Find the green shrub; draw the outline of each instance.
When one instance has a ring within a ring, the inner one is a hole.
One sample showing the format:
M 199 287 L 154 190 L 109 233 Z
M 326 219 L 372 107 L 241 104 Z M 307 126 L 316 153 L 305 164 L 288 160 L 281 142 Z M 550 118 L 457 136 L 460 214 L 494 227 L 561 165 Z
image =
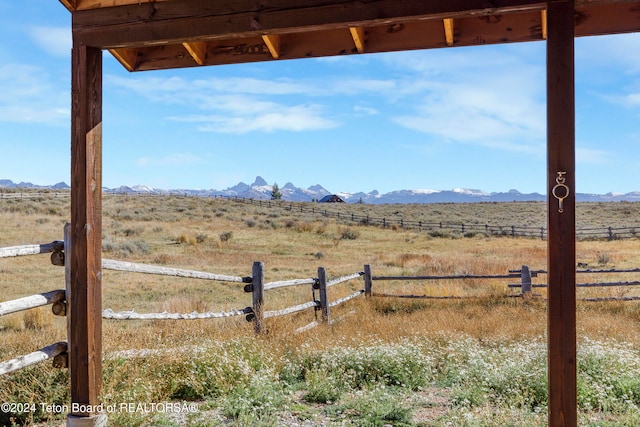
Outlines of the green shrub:
M 327 403 L 336 402 L 340 397 L 344 391 L 340 386 L 340 381 L 324 370 L 314 370 L 306 373 L 306 393 L 304 394 L 304 398 L 307 402 L 316 403 Z
M 150 246 L 146 241 L 140 240 L 136 240 L 121 242 L 116 242 L 110 239 L 104 239 L 102 245 L 102 251 L 106 253 L 111 253 L 117 256 L 125 258 L 132 255 L 147 255 L 150 251 Z
M 340 238 L 343 240 L 354 240 L 358 238 L 360 234 L 357 230 L 355 230 L 348 228 L 342 228 L 339 230 Z
M 221 399 L 221 412 L 226 416 L 238 421 L 240 425 L 247 426 L 251 425 L 276 423 L 277 419 L 276 415 L 282 408 L 285 398 L 285 394 L 281 384 L 273 374 L 265 371 L 255 372 L 248 384 L 243 384 L 233 389 Z
M 386 425 L 401 426 L 413 426 L 411 408 L 405 401 L 403 394 L 396 392 L 384 387 L 376 387 L 372 389 L 354 393 L 344 398 L 337 406 L 337 411 L 343 414 L 347 413 L 355 425 L 363 427 L 381 427 Z
M 231 231 L 226 231 L 219 234 L 219 238 L 221 242 L 226 242 L 230 240 L 233 236 L 233 232 Z

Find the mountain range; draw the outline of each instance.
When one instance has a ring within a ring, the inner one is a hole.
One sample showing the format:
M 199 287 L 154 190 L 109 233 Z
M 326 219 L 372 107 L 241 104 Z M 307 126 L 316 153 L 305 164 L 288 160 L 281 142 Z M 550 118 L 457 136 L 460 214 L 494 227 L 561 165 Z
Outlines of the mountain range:
M 507 192 L 489 192 L 473 189 L 434 190 L 398 190 L 383 194 L 375 190 L 368 193 L 363 192 L 351 193 L 340 192 L 332 193 L 320 185 L 316 185 L 303 189 L 289 182 L 279 189 L 282 196 L 282 200 L 303 202 L 318 201 L 328 195 L 335 194 L 348 203 L 387 204 L 432 203 L 508 202 L 517 201 L 546 201 L 546 195 L 535 193 L 522 193 L 516 190 L 511 190 Z M 170 190 L 160 189 L 139 185 L 130 187 L 126 186 L 111 189 L 103 188 L 105 192 L 125 193 L 164 194 L 179 194 L 204 197 L 220 196 L 250 198 L 267 200 L 271 199 L 273 185 L 268 184 L 262 177 L 258 176 L 252 184 L 242 182 L 223 190 L 214 190 L 176 189 Z M 612 202 L 627 201 L 631 202 L 640 201 L 640 191 L 627 193 L 613 193 L 599 194 L 577 193 L 576 198 L 577 202 Z M 63 182 L 48 186 L 35 185 L 28 182 L 15 183 L 7 179 L 0 179 L 0 188 L 19 188 L 69 190 L 70 186 Z

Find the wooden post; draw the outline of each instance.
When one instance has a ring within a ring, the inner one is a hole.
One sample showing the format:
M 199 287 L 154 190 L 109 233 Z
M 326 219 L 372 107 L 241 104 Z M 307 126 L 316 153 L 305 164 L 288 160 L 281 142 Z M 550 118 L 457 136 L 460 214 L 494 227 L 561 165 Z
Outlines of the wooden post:
M 574 0 L 558 2 L 549 2 L 547 14 L 548 35 L 547 44 L 547 99 L 548 217 L 548 341 L 549 427 L 577 426 L 576 322 L 575 223 L 575 105 L 574 72 Z
M 524 264 L 521 269 L 521 290 L 522 296 L 526 298 L 531 295 L 532 287 L 531 279 L 531 275 L 529 267 Z
M 256 334 L 262 334 L 266 332 L 263 313 L 264 297 L 264 266 L 263 262 L 254 262 L 252 269 L 253 308 L 254 316 L 254 330 Z
M 69 260 L 69 277 L 70 299 L 68 307 L 69 360 L 71 396 L 72 407 L 66 425 L 97 425 L 102 423 L 106 417 L 92 413 L 99 403 L 102 375 L 102 305 L 101 298 L 102 188 L 102 55 L 101 49 L 73 43 L 72 56 L 71 169 L 71 212 Z
M 329 305 L 327 289 L 326 272 L 324 267 L 319 267 L 318 270 L 319 296 L 320 300 L 321 318 L 322 323 L 329 323 L 330 319 L 330 309 Z
M 364 281 L 365 297 L 371 297 L 372 293 L 372 280 L 371 269 L 370 265 L 366 264 L 368 265 L 364 265 Z

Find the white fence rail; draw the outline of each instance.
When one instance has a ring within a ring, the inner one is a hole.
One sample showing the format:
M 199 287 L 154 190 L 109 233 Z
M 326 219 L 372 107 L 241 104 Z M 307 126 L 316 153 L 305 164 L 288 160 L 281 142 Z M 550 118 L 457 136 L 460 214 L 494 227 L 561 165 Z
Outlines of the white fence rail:
M 246 309 L 227 311 L 229 312 L 208 312 L 174 313 L 165 312 L 159 313 L 137 313 L 135 310 L 116 312 L 110 309 L 103 310 L 102 317 L 106 319 L 125 320 L 133 319 L 144 320 L 159 320 L 170 319 L 175 320 L 182 319 L 186 320 L 205 319 L 231 317 L 247 314 L 251 311 Z
M 59 342 L 50 345 L 26 355 L 22 356 L 6 361 L 0 363 L 0 375 L 2 375 L 22 369 L 29 366 L 34 365 L 55 357 L 64 353 L 67 351 L 67 342 Z
M 49 243 L 45 244 L 41 244 L 25 245 L 8 247 L 0 248 L 0 258 L 11 257 L 40 254 L 53 252 L 57 250 L 62 250 L 64 243 L 61 241 L 56 241 Z
M 0 303 L 0 316 L 51 304 L 54 304 L 64 300 L 66 294 L 65 290 L 56 290 L 20 298 Z
M 162 275 L 178 277 L 201 279 L 232 282 L 247 283 L 251 281 L 250 277 L 243 277 L 224 275 L 191 270 L 187 270 L 167 267 L 155 266 L 145 264 L 121 261 L 106 259 L 102 259 L 102 265 L 103 269 L 140 273 Z

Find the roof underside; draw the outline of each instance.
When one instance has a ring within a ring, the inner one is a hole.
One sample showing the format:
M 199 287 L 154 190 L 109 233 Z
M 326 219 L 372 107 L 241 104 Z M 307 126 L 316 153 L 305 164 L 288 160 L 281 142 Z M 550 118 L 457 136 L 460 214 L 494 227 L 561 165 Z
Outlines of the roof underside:
M 107 49 L 130 71 L 166 69 L 314 57 L 545 40 L 546 36 L 546 2 L 530 0 L 197 0 L 60 0 L 72 13 L 74 43 Z M 575 0 L 575 36 L 586 36 L 635 32 L 640 31 L 640 1 L 610 0 Z

